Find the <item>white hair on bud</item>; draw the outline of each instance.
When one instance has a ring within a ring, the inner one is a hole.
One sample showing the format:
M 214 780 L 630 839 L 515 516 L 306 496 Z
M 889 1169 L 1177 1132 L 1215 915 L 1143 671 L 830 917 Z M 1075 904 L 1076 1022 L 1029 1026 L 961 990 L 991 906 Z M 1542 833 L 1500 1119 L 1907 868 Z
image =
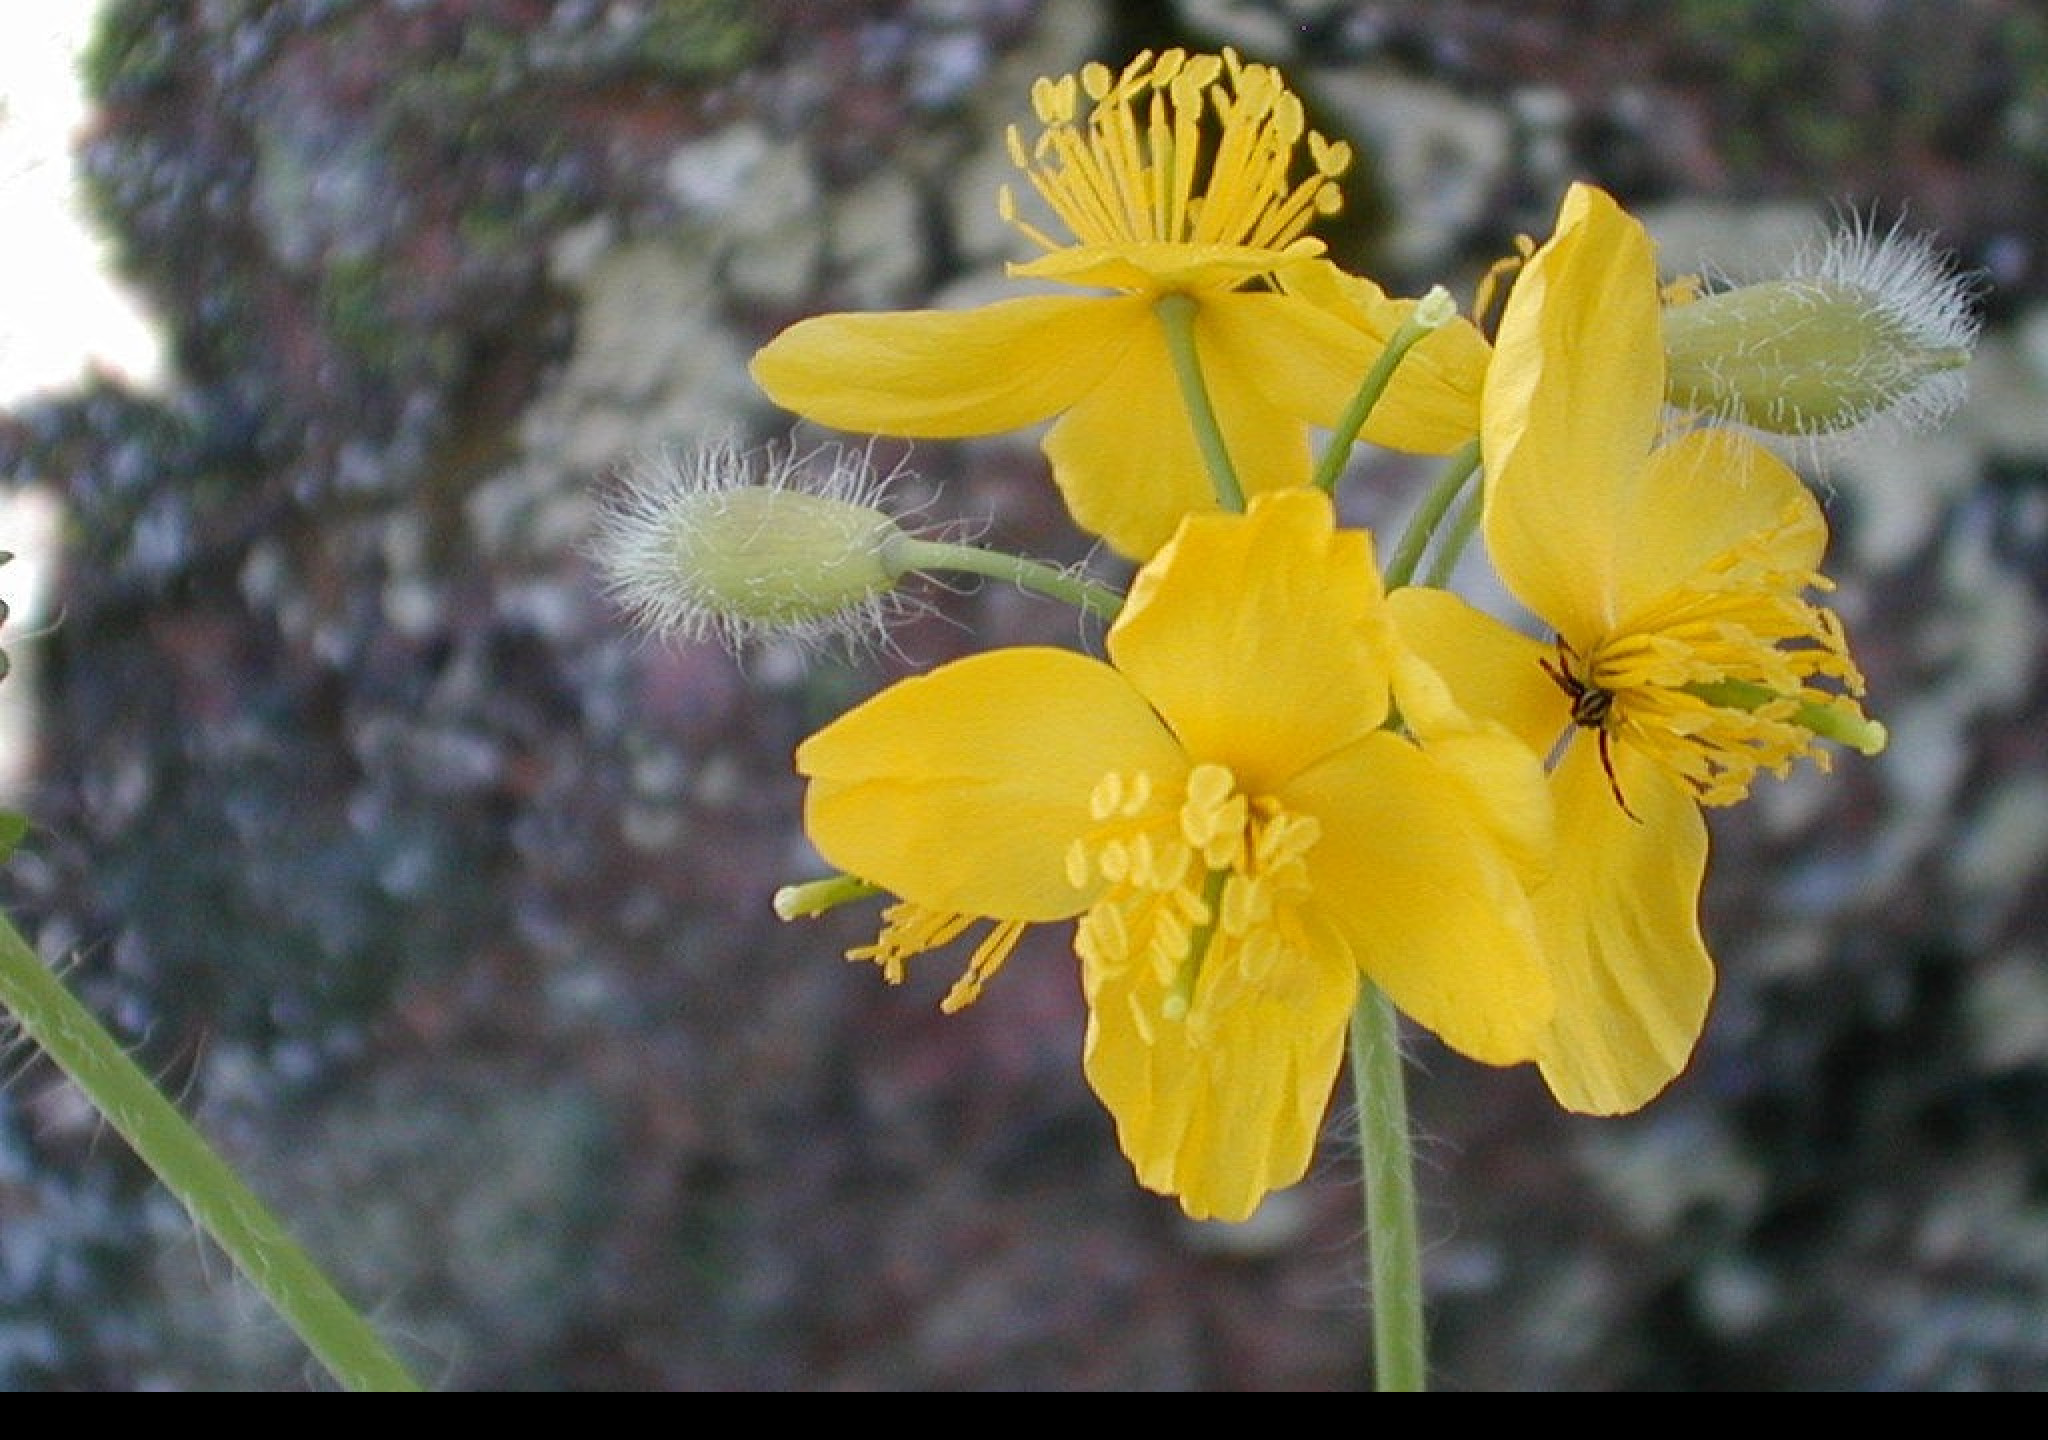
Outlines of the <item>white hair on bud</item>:
M 781 614 L 738 603 L 719 587 L 731 581 L 693 574 L 677 560 L 704 527 L 730 523 L 730 498 L 743 491 L 788 492 L 874 513 L 879 533 L 889 530 L 890 514 L 884 503 L 908 473 L 901 462 L 884 474 L 873 464 L 872 445 L 858 448 L 828 443 L 805 449 L 792 442 L 748 451 L 728 437 L 685 451 L 668 450 L 633 461 L 620 475 L 618 485 L 600 500 L 588 553 L 601 572 L 606 595 L 646 633 L 665 640 L 693 643 L 716 642 L 735 655 L 769 641 L 792 642 L 805 653 L 840 643 L 853 653 L 888 648 L 888 628 L 907 614 L 924 613 L 927 604 L 895 587 L 872 589 L 828 608 Z M 793 576 L 770 569 L 759 575 L 758 589 L 788 582 Z
M 1861 215 L 1846 209 L 1821 245 L 1794 259 L 1790 278 L 1834 282 L 1868 296 L 1871 305 L 1916 346 L 1931 352 L 1973 350 L 1983 324 L 1976 305 L 1985 285 L 1982 273 L 1959 269 L 1952 252 L 1937 248 L 1925 234 L 1907 234 L 1903 214 L 1888 227 L 1880 228 L 1875 211 Z M 1947 420 L 1968 393 L 1965 369 L 1960 366 L 1924 375 L 1880 413 L 1886 421 L 1911 430 L 1928 430 Z
M 1959 268 L 1951 253 L 1906 230 L 1904 218 L 1883 226 L 1875 215 L 1840 206 L 1835 225 L 1807 242 L 1776 275 L 1739 281 L 1709 266 L 1699 299 L 1674 303 L 1665 314 L 1673 400 L 1695 417 L 1747 427 L 1802 468 L 1824 476 L 1833 456 L 1887 432 L 1930 430 L 1950 417 L 1966 397 L 1966 369 L 1982 324 L 1976 305 L 1984 283 L 1981 274 Z

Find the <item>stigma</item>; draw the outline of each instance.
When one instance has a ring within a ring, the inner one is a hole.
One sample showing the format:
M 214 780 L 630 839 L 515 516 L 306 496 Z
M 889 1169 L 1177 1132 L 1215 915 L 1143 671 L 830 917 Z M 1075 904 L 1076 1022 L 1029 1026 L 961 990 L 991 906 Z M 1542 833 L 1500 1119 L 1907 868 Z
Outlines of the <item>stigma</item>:
M 1806 596 L 1833 588 L 1819 573 L 1773 569 L 1761 561 L 1765 533 L 1756 545 L 1737 547 L 1586 646 L 1572 669 L 1574 720 L 1584 725 L 1596 709 L 1601 738 L 1642 751 L 1688 787 L 1700 805 L 1724 806 L 1744 799 L 1761 771 L 1782 778 L 1802 758 L 1825 772 L 1831 768 L 1830 740 L 1871 755 L 1884 747 L 1886 731 L 1860 708 L 1866 684 L 1851 655 L 1839 616 Z

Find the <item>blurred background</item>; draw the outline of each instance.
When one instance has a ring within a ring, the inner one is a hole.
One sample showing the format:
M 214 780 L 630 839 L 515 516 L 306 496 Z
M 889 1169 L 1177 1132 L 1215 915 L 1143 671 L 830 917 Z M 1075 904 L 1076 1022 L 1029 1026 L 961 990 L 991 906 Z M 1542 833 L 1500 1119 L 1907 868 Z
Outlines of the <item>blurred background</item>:
M 1572 178 L 1602 183 L 1653 226 L 1668 268 L 1764 273 L 1845 213 L 1932 232 L 1987 286 L 1970 402 L 1946 428 L 1810 454 L 1837 530 L 1830 568 L 1892 747 L 1718 813 L 1705 913 L 1722 986 L 1694 1066 L 1645 1113 L 1601 1122 L 1559 1114 L 1531 1071 L 1488 1071 L 1412 1040 L 1434 1378 L 1443 1390 L 2033 1390 L 2048 1386 L 2048 775 L 2042 610 L 2048 591 L 2048 16 L 2031 0 L 1531 1 L 1091 0 L 122 1 L 8 8 L 0 294 L 0 544 L 11 676 L 0 690 L 0 785 L 37 828 L 0 876 L 0 902 L 433 1384 L 460 1389 L 1360 1389 L 1369 1345 L 1345 1093 L 1312 1176 L 1241 1227 L 1197 1225 L 1135 1186 L 1079 1070 L 1082 1009 L 1062 933 L 1038 934 L 967 1013 L 937 1013 L 956 967 L 938 957 L 897 990 L 837 954 L 873 933 L 866 910 L 783 926 L 768 897 L 818 869 L 801 836 L 793 744 L 893 675 L 997 642 L 1076 640 L 1072 616 L 999 587 L 948 596 L 884 658 L 657 645 L 629 632 L 585 557 L 592 511 L 628 463 L 715 437 L 789 435 L 744 374 L 751 349 L 803 314 L 986 298 L 1018 250 L 993 201 L 1033 78 L 1151 46 L 1226 44 L 1285 67 L 1320 127 L 1360 146 L 1332 249 L 1401 293 L 1471 282 L 1521 231 L 1541 235 Z M 11 1390 L 325 1388 L 324 1375 L 54 1072 L 17 1042 L 0 1057 L 0 1386 Z M 1043 559 L 1086 560 L 1028 436 L 915 448 L 913 500 Z M 1353 500 L 1364 523 L 1397 524 L 1417 474 L 1391 459 L 1364 467 Z

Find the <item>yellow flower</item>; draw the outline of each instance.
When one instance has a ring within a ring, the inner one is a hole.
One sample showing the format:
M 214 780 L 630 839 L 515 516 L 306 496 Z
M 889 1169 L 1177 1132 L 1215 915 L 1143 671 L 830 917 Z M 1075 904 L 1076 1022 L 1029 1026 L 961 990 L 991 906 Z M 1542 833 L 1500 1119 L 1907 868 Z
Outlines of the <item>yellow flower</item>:
M 1340 208 L 1336 178 L 1349 166 L 1349 149 L 1307 129 L 1301 103 L 1271 67 L 1177 50 L 1139 55 L 1119 75 L 1098 64 L 1033 87 L 1042 132 L 1029 148 L 1013 128 L 1012 158 L 1073 240 L 1070 244 L 1025 221 L 1006 187 L 1002 213 L 1046 254 L 1010 268 L 1012 275 L 1082 288 L 1086 293 L 1023 296 L 972 310 L 820 315 L 791 327 L 756 354 L 751 373 L 776 403 L 828 427 L 898 436 L 955 437 L 1005 432 L 1055 418 L 1042 443 L 1075 521 L 1130 558 L 1150 557 L 1185 514 L 1217 508 L 1156 307 L 1168 296 L 1192 301 L 1192 340 L 1228 453 L 1247 496 L 1307 482 L 1310 426 L 1332 424 L 1412 302 L 1390 301 L 1370 286 L 1343 315 L 1276 286 L 1292 268 L 1318 263 L 1324 245 L 1305 233 L 1313 218 Z M 1377 444 L 1442 454 L 1474 434 L 1476 378 L 1462 365 L 1447 383 L 1426 367 L 1399 375 L 1363 433 Z M 1306 176 L 1293 174 L 1305 139 L 1310 161 Z M 1422 350 L 1459 343 L 1431 337 Z
M 1645 1104 L 1685 1066 L 1705 1020 L 1715 976 L 1696 918 L 1708 842 L 1700 807 L 1743 799 L 1760 769 L 1781 775 L 1801 756 L 1827 768 L 1822 735 L 1874 752 L 1884 735 L 1855 702 L 1863 687 L 1836 615 L 1805 597 L 1830 586 L 1818 572 L 1828 534 L 1820 509 L 1796 475 L 1745 434 L 1712 429 L 1661 437 L 1665 377 L 1654 254 L 1648 235 L 1603 192 L 1580 184 L 1564 199 L 1555 233 L 1517 280 L 1504 311 L 1483 396 L 1482 442 L 1487 470 L 1482 533 L 1503 583 L 1556 637 L 1546 644 L 1507 629 L 1443 591 L 1401 590 L 1391 602 L 1403 636 L 1423 652 L 1468 709 L 1500 719 L 1543 753 L 1566 741 L 1552 776 L 1561 848 L 1534 898 L 1557 991 L 1557 1014 L 1540 1048 L 1540 1069 L 1561 1103 L 1577 1111 L 1620 1114 Z
M 804 742 L 796 761 L 809 780 L 805 827 L 829 862 L 899 897 L 876 944 L 854 952 L 900 979 L 906 959 L 992 921 L 947 1009 L 973 1000 L 1029 924 L 1075 918 L 1089 1014 L 1084 1066 L 1141 1181 L 1199 1217 L 1241 1218 L 1305 1172 L 1330 1098 L 1362 972 L 1404 1011 L 1461 1052 L 1494 1065 L 1528 1061 L 1551 1015 L 1550 985 L 1537 953 L 1520 860 L 1548 848 L 1548 805 L 1537 756 L 1504 733 L 1463 722 L 1439 683 L 1394 646 L 1367 534 L 1335 530 L 1328 497 L 1306 488 L 1255 500 L 1249 515 L 1194 516 L 1142 572 L 1107 642 L 1111 664 L 1056 648 L 1015 648 L 969 657 L 891 687 Z M 1419 743 L 1383 727 L 1393 697 Z

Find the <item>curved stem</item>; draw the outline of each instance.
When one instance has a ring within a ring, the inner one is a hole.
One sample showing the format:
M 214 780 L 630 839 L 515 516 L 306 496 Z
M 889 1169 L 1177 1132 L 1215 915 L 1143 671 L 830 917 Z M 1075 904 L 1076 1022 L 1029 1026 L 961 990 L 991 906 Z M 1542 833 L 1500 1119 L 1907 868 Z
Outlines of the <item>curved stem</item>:
M 1375 1386 L 1380 1392 L 1418 1392 L 1426 1389 L 1426 1347 L 1413 1160 L 1397 1012 L 1382 992 L 1368 983 L 1363 987 L 1351 1024 L 1352 1073 L 1358 1108 L 1374 1337 Z
M 1411 583 L 1423 553 L 1459 494 L 1478 470 L 1481 458 L 1479 441 L 1475 438 L 1455 453 L 1450 464 L 1426 493 L 1399 540 L 1384 577 L 1385 587 L 1389 590 Z
M 1468 492 L 1454 517 L 1443 531 L 1443 537 L 1438 545 L 1422 584 L 1432 588 L 1447 588 L 1459 561 L 1477 530 L 1481 513 L 1480 496 L 1475 492 Z
M 1198 303 L 1185 294 L 1172 293 L 1161 296 L 1153 305 L 1164 329 L 1169 354 L 1194 430 L 1196 442 L 1207 466 L 1218 502 L 1226 510 L 1241 513 L 1247 508 L 1241 483 L 1222 436 L 1221 429 L 1202 371 L 1192 328 Z
M 57 1063 L 251 1283 L 257 1288 L 341 1385 L 356 1391 L 417 1391 L 419 1385 L 361 1316 L 344 1300 L 274 1216 L 150 1080 L 84 1006 L 50 973 L 10 921 L 0 916 L 0 1006 L 11 1012 L 24 1033 Z
M 1367 373 L 1334 427 L 1313 478 L 1313 484 L 1332 494 L 1355 441 L 1371 413 L 1384 394 L 1397 367 L 1418 342 L 1453 317 L 1455 309 L 1448 292 L 1437 286 L 1408 313 Z
M 1023 589 L 1069 603 L 1105 621 L 1114 621 L 1125 599 L 1117 590 L 1080 577 L 1067 570 L 1030 559 L 978 547 L 904 536 L 891 542 L 886 559 L 890 569 L 899 575 L 915 571 L 954 571 L 1009 581 Z

